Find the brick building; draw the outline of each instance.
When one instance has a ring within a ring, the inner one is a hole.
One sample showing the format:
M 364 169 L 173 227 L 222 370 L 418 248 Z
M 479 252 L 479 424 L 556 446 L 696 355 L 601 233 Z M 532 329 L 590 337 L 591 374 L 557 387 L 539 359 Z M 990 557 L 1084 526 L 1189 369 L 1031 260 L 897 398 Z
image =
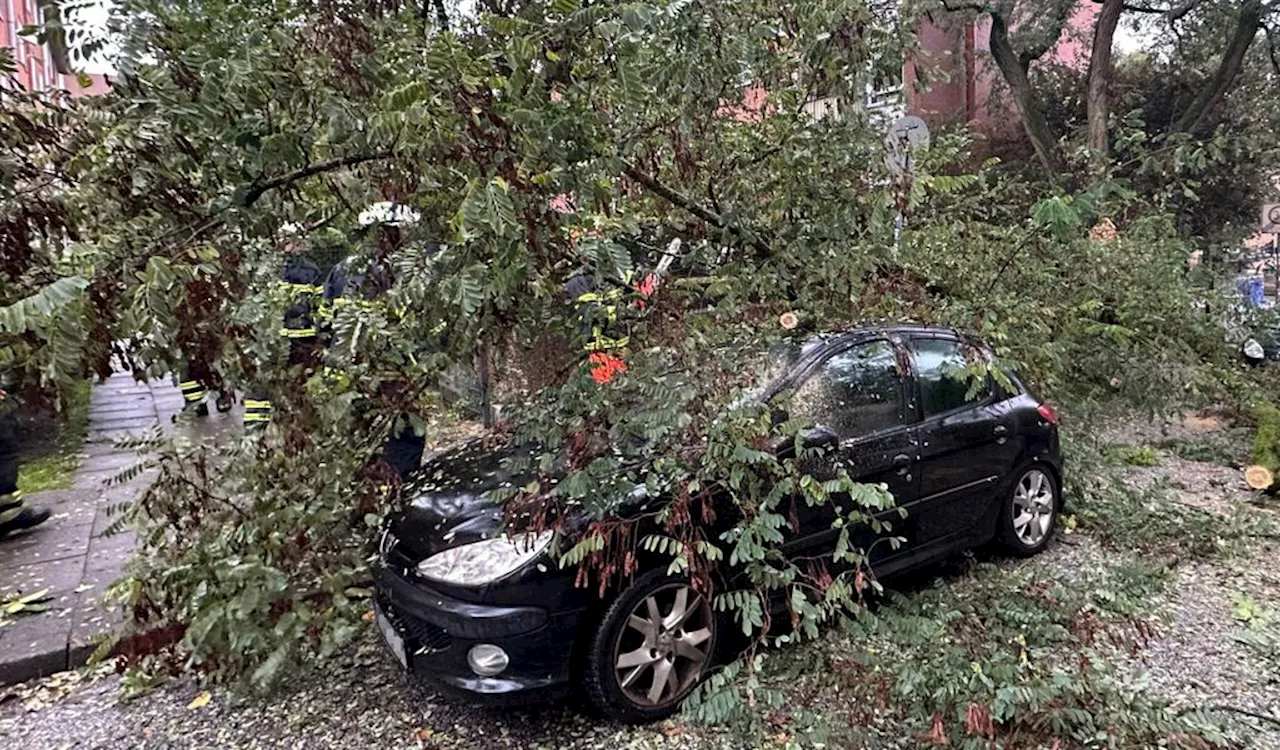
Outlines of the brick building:
M 42 13 L 38 0 L 0 0 L 0 46 L 10 49 L 16 68 L 16 78 L 19 85 L 27 90 L 40 91 L 64 90 L 74 95 L 88 95 L 105 93 L 111 87 L 103 74 L 87 76 L 88 86 L 81 85 L 81 81 L 76 75 L 60 73 L 56 68 L 53 52 L 48 44 L 42 44 L 32 35 L 24 35 L 20 32 L 26 27 L 39 25 Z

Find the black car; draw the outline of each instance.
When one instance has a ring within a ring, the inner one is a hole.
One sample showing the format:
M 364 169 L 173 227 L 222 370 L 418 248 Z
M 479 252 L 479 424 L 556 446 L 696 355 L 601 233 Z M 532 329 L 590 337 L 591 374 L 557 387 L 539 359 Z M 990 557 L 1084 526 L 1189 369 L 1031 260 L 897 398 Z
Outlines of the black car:
M 594 588 L 574 587 L 574 569 L 562 570 L 545 555 L 551 535 L 502 537 L 499 508 L 483 496 L 485 491 L 520 478 L 507 476 L 497 455 L 466 449 L 427 466 L 422 481 L 433 488 L 418 495 L 384 532 L 375 576 L 377 621 L 393 652 L 405 667 L 449 691 L 509 703 L 519 698 L 567 693 L 575 686 L 608 715 L 630 721 L 653 720 L 672 713 L 717 657 L 717 618 L 706 599 L 663 567 L 640 572 L 602 599 Z M 1048 545 L 1061 504 L 1062 466 L 1055 413 L 1014 378 L 991 378 L 980 388 L 959 371 L 986 349 L 949 329 L 901 325 L 866 327 L 813 338 L 784 359 L 778 376 L 755 396 L 814 425 L 807 439 L 828 443 L 858 481 L 886 484 L 907 516 L 888 510 L 899 545 L 873 545 L 870 562 L 875 575 L 887 576 L 996 539 L 1017 556 L 1034 554 Z M 808 508 L 784 548 L 796 554 L 830 554 L 838 532 L 831 527 L 836 513 L 828 506 Z

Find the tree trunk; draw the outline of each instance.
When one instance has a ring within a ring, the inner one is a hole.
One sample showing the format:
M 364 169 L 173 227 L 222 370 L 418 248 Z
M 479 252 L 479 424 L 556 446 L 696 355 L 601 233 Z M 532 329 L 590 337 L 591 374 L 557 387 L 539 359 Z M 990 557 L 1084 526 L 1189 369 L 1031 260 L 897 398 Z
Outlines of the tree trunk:
M 1236 27 L 1217 69 L 1204 85 L 1192 104 L 1177 122 L 1175 130 L 1179 132 L 1196 133 L 1206 131 L 1217 123 L 1219 106 L 1234 83 L 1242 67 L 1244 58 L 1261 26 L 1262 0 L 1245 0 L 1242 5 Z
M 1049 127 L 1029 80 L 1027 72 L 1009 41 L 1007 23 L 998 13 L 991 13 L 990 51 L 1010 90 L 1025 130 L 1041 163 L 1055 181 L 1063 171 L 1062 162 L 1057 152 L 1056 139 Z
M 66 39 L 66 32 L 62 25 L 63 20 L 60 6 L 56 0 L 38 0 L 37 6 L 43 10 L 43 20 L 37 24 L 43 26 L 46 33 L 46 41 L 51 54 L 54 68 L 58 74 L 69 75 L 73 74 Z
M 1088 143 L 1095 166 L 1104 166 L 1108 157 L 1109 142 L 1108 125 L 1109 114 L 1108 87 L 1112 72 L 1112 52 L 1114 35 L 1124 6 L 1124 0 L 1104 0 L 1095 29 L 1088 74 L 1087 99 Z
M 482 334 L 477 351 L 477 373 L 479 382 L 480 396 L 479 408 L 482 426 L 487 429 L 492 427 L 494 422 L 491 399 L 492 393 L 492 349 L 487 334 Z

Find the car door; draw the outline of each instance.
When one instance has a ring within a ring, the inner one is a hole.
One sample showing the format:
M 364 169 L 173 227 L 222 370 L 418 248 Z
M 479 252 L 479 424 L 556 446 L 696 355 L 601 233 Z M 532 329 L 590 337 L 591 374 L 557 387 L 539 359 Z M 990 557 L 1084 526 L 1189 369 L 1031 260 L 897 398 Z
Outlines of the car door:
M 988 376 L 975 388 L 963 369 L 984 354 L 967 343 L 948 336 L 917 336 L 907 341 L 917 387 L 919 497 L 912 508 L 921 547 L 961 545 L 961 540 L 983 535 L 992 504 L 999 501 L 1000 479 L 1010 473 L 1019 451 L 1012 409 L 1001 391 Z
M 835 461 L 840 460 L 855 481 L 886 484 L 899 506 L 913 501 L 917 490 L 917 476 L 913 469 L 917 447 L 912 415 L 907 406 L 911 386 L 902 351 L 887 339 L 874 339 L 839 345 L 811 366 L 786 399 L 790 416 L 812 426 L 810 434 L 821 434 L 831 445 L 828 453 L 803 468 L 819 479 L 835 476 Z M 810 507 L 797 500 L 794 511 L 800 523 L 798 536 L 786 547 L 800 553 L 829 554 L 840 532 L 832 526 L 837 511 L 830 505 Z M 855 529 L 853 541 L 857 547 L 870 551 L 871 563 L 888 560 L 903 551 L 889 541 L 891 537 L 903 537 L 909 546 L 913 541 L 912 518 L 901 519 L 895 510 L 877 514 L 891 528 L 878 535 L 869 527 Z M 846 512 L 853 507 L 848 496 L 834 499 Z

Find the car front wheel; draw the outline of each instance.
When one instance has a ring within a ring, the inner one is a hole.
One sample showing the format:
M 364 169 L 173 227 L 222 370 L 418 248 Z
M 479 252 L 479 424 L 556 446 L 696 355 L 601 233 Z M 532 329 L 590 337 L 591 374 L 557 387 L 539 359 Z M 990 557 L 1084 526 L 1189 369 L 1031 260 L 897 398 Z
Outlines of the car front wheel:
M 657 720 L 673 714 L 712 665 L 717 641 L 716 617 L 707 598 L 693 589 L 687 580 L 656 570 L 640 577 L 613 601 L 593 636 L 585 666 L 585 689 L 593 704 L 607 716 L 633 723 Z
M 1001 539 L 1004 546 L 1012 553 L 1019 556 L 1030 556 L 1042 551 L 1048 544 L 1055 528 L 1060 501 L 1060 489 L 1056 479 L 1051 471 L 1041 465 L 1032 465 L 1022 469 L 1006 498 L 1001 512 Z

